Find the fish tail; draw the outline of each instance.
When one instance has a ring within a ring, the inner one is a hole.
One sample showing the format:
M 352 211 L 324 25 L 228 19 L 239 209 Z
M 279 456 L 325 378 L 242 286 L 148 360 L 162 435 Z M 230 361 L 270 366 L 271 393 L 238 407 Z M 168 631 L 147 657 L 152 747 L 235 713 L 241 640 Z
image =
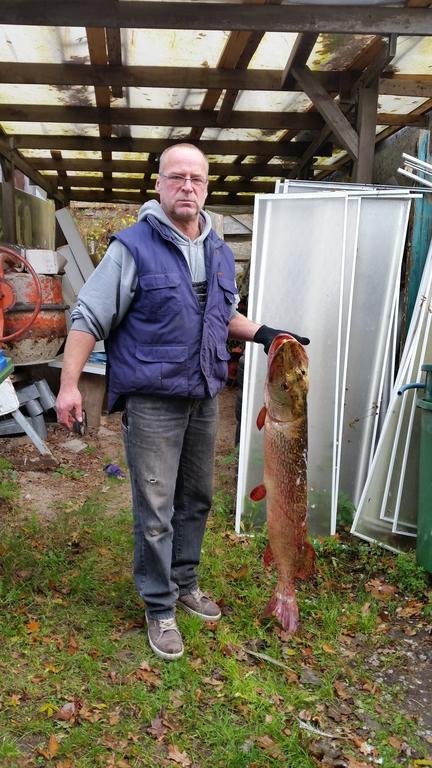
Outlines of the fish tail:
M 303 580 L 307 579 L 314 573 L 315 567 L 316 554 L 313 545 L 308 541 L 306 541 L 304 546 L 302 555 L 303 555 L 302 563 L 301 564 L 296 575 L 297 577 Z
M 286 590 L 281 592 L 276 588 L 271 598 L 262 615 L 264 618 L 273 615 L 279 622 L 284 630 L 293 635 L 297 631 L 299 624 L 299 613 L 295 594 L 293 590 Z

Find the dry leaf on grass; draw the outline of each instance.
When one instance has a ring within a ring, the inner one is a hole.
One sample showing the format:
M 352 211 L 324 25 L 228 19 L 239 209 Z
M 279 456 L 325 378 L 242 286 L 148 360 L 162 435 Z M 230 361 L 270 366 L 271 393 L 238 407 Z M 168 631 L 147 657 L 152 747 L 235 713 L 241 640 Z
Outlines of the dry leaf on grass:
M 187 768 L 192 765 L 191 759 L 187 756 L 186 752 L 182 752 L 174 745 L 168 745 L 168 758 L 169 760 L 178 764 L 182 766 L 183 768 Z
M 60 748 L 60 745 L 55 735 L 53 733 L 50 738 L 46 749 L 38 748 L 37 752 L 47 760 L 52 760 L 57 754 Z
M 384 601 L 388 600 L 397 593 L 397 588 L 379 579 L 372 579 L 366 583 L 365 588 L 372 596 L 379 600 Z
M 38 621 L 34 620 L 30 620 L 27 624 L 26 627 L 27 631 L 31 634 L 36 634 L 40 632 L 40 625 Z

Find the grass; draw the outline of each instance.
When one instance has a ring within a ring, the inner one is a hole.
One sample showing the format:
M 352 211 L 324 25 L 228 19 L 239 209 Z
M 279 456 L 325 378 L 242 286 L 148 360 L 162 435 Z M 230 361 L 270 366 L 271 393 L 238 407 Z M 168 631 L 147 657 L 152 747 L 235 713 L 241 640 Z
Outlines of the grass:
M 203 550 L 200 585 L 222 599 L 223 619 L 218 625 L 203 625 L 195 618 L 179 612 L 178 619 L 188 653 L 176 663 L 167 664 L 151 655 L 145 636 L 142 607 L 134 591 L 130 573 L 132 544 L 129 508 L 121 509 L 115 517 L 104 514 L 110 491 L 101 502 L 91 498 L 79 507 L 66 503 L 55 520 L 14 522 L 14 492 L 8 494 L 9 511 L 2 516 L 0 585 L 2 640 L 0 647 L 1 698 L 0 703 L 0 764 L 6 768 L 46 765 L 61 768 L 156 768 L 177 765 L 211 768 L 312 768 L 319 764 L 320 737 L 300 725 L 344 736 L 335 741 L 343 758 L 369 764 L 358 744 L 370 744 L 374 758 L 387 768 L 411 764 L 412 756 L 427 759 L 427 746 L 413 717 L 401 710 L 400 701 L 391 689 L 376 689 L 368 662 L 371 652 L 384 645 L 383 603 L 367 590 L 370 579 L 383 579 L 399 588 L 385 604 L 386 615 L 397 617 L 398 608 L 417 601 L 417 621 L 423 621 L 427 610 L 425 575 L 410 556 L 396 556 L 351 540 L 328 539 L 317 541 L 318 564 L 316 577 L 298 588 L 302 631 L 292 639 L 273 623 L 259 619 L 272 590 L 275 576 L 261 565 L 266 534 L 237 538 L 232 532 L 233 496 L 226 490 L 217 491 Z M 379 722 L 379 732 L 370 735 L 363 729 L 365 712 Z M 10 467 L 1 474 L 14 486 Z M 397 740 L 407 745 L 405 752 L 397 747 Z M 270 657 L 285 666 L 276 666 L 264 657 Z

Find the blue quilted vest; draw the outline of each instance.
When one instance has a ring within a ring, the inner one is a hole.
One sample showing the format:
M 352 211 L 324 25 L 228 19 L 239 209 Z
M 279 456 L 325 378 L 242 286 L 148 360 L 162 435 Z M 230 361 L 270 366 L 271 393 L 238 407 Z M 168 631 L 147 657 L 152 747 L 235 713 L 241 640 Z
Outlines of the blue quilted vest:
M 138 279 L 135 295 L 126 315 L 117 327 L 110 333 L 106 343 L 108 365 L 107 369 L 108 409 L 112 411 L 123 407 L 126 395 L 145 394 L 202 398 L 216 395 L 224 386 L 227 376 L 227 362 L 230 357 L 226 347 L 229 322 L 236 292 L 233 254 L 212 229 L 204 242 L 205 260 L 208 289 L 206 305 L 203 313 L 193 287 L 189 268 L 181 251 L 175 243 L 173 232 L 154 217 L 150 217 L 113 236 L 130 250 L 137 267 Z

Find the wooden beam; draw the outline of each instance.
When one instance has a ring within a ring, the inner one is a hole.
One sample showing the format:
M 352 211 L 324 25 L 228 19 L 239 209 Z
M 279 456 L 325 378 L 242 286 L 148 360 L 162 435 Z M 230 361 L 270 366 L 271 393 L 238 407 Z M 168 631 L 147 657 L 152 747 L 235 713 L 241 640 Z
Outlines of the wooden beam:
M 119 138 L 102 139 L 96 136 L 84 136 L 16 134 L 14 140 L 17 147 L 23 149 L 53 149 L 83 151 L 100 151 L 107 150 L 115 152 L 140 153 L 160 153 L 166 148 L 173 145 L 174 141 L 167 139 L 147 139 L 123 137 Z M 271 157 L 300 157 L 309 146 L 309 142 L 292 142 L 278 143 L 263 141 L 203 140 L 195 143 L 207 156 L 218 155 L 237 155 Z M 331 153 L 331 148 L 328 144 L 321 153 L 323 155 Z
M 358 183 L 372 183 L 373 167 L 375 151 L 376 121 L 377 117 L 378 93 L 379 82 L 377 77 L 368 87 L 360 88 L 358 96 L 358 117 L 357 128 L 359 139 L 359 151 L 357 160 L 354 165 L 353 180 Z
M 168 126 L 185 127 L 190 126 L 203 127 L 218 127 L 218 113 L 209 110 L 128 108 L 124 107 L 110 109 L 84 106 L 69 106 L 0 104 L 0 120 L 12 120 L 26 122 L 56 122 L 98 124 Z M 232 114 L 226 127 L 233 128 L 252 128 L 272 130 L 276 131 L 285 128 L 319 130 L 322 125 L 322 121 L 319 115 L 299 112 L 259 112 L 239 111 Z
M 351 125 L 339 106 L 335 101 L 315 79 L 312 72 L 307 66 L 301 67 L 294 66 L 292 69 L 292 74 L 311 100 L 343 147 L 345 147 L 353 158 L 358 158 L 358 137 Z
M 106 66 L 100 65 L 0 62 L 0 83 L 17 84 L 43 84 L 63 86 L 78 85 L 99 86 L 106 85 L 113 88 L 130 87 L 144 87 L 234 90 L 278 91 L 283 90 L 282 70 L 275 70 L 199 68 L 131 66 Z M 432 96 L 432 74 L 412 74 L 394 73 L 390 71 L 381 73 L 380 86 L 380 94 L 427 98 Z M 313 71 L 314 76 L 328 92 L 337 93 L 343 87 L 348 88 L 361 73 L 349 70 L 337 71 Z M 298 92 L 303 89 L 290 77 L 289 90 Z
M 59 174 L 68 171 L 106 172 L 106 171 L 135 174 L 158 174 L 158 162 L 154 162 L 134 160 L 117 160 L 107 161 L 91 159 L 73 158 L 61 158 L 61 152 L 53 151 L 56 155 L 55 159 L 32 156 L 31 161 L 33 167 L 39 170 L 56 170 Z M 248 178 L 261 177 L 268 177 L 273 178 L 285 175 L 287 168 L 287 164 L 276 163 L 266 164 L 244 163 L 240 164 L 230 163 L 209 163 L 209 176 L 236 176 Z
M 0 104 L 0 120 L 27 122 L 42 122 L 127 125 L 172 126 L 181 127 L 194 126 L 203 128 L 218 127 L 218 115 L 215 111 L 186 109 L 110 108 L 103 108 L 83 106 L 62 106 L 23 104 Z M 321 130 L 323 122 L 319 114 L 312 112 L 255 112 L 239 110 L 232 113 L 225 128 L 251 128 L 276 131 L 284 129 L 307 130 Z M 340 108 L 314 79 L 312 73 L 305 74 L 295 69 L 296 75 L 308 91 L 308 95 L 322 114 L 333 121 L 333 131 L 345 135 L 345 141 L 349 141 L 349 129 L 345 130 L 347 119 L 343 121 L 339 117 Z M 416 115 L 379 113 L 377 117 L 377 124 L 390 125 L 426 127 L 425 119 Z
M 14 163 L 2 156 L 0 162 L 3 177 L 1 198 L 2 208 L 2 222 L 3 228 L 2 237 L 3 243 L 16 244 L 16 208 L 15 195 L 14 174 L 15 168 Z
M 297 37 L 282 75 L 280 85 L 283 90 L 291 90 L 293 85 L 297 81 L 292 76 L 292 68 L 295 66 L 302 68 L 306 65 L 310 55 L 318 37 L 318 34 L 312 33 L 300 33 Z
M 148 192 L 144 194 L 136 191 L 124 190 L 126 191 L 116 190 L 112 191 L 106 190 L 90 190 L 72 189 L 70 195 L 70 199 L 85 202 L 134 202 L 140 204 L 153 199 L 159 200 L 159 194 L 152 192 Z M 254 201 L 254 194 L 220 194 L 216 193 L 208 196 L 206 202 L 206 206 L 223 205 L 233 204 L 253 207 Z
M 99 28 L 87 28 L 86 31 L 91 64 L 96 65 L 107 65 L 108 61 L 105 28 L 97 27 Z M 107 116 L 105 120 L 99 120 L 99 133 L 102 138 L 110 138 L 112 130 L 112 125 L 110 119 L 110 89 L 105 85 L 100 86 L 94 86 L 97 109 L 101 109 L 103 114 Z M 104 160 L 110 160 L 111 156 L 109 152 L 102 155 Z
M 10 162 L 12 162 L 16 168 L 20 170 L 35 184 L 39 186 L 47 192 L 50 197 L 56 196 L 63 201 L 63 194 L 55 192 L 55 187 L 51 181 L 45 176 L 41 174 L 32 166 L 30 161 L 23 157 L 16 149 L 15 137 L 7 137 L 2 135 L 0 138 L 0 155 Z
M 104 31 L 106 32 L 106 40 L 109 68 L 115 67 L 121 70 L 122 59 L 121 48 L 121 33 L 120 29 L 108 28 Z M 123 89 L 121 85 L 116 85 L 111 88 L 113 98 L 123 98 Z
M 143 182 L 142 178 L 126 177 L 120 177 L 106 178 L 102 176 L 68 176 L 67 181 L 68 193 L 70 188 L 106 189 L 127 190 L 140 190 L 142 186 Z M 275 185 L 275 181 L 240 182 L 236 181 L 234 182 L 225 180 L 221 182 L 209 181 L 209 192 L 215 192 L 236 193 L 240 192 L 247 193 L 269 193 L 274 192 Z M 149 185 L 145 190 L 154 189 L 154 180 L 150 180 Z M 59 178 L 58 182 L 59 186 L 63 186 L 64 182 L 64 178 Z
M 42 3 L 37 3 L 32 0 L 2 0 L 0 7 L 0 24 L 51 26 L 131 28 L 210 30 L 235 30 L 269 32 L 301 32 L 385 35 L 390 33 L 425 36 L 432 34 L 432 16 L 427 8 L 307 5 L 303 6 L 280 6 L 224 3 L 151 1 L 147 0 L 123 0 L 119 4 L 105 0 L 77 0 L 67 3 L 61 3 L 56 0 L 46 0 Z

